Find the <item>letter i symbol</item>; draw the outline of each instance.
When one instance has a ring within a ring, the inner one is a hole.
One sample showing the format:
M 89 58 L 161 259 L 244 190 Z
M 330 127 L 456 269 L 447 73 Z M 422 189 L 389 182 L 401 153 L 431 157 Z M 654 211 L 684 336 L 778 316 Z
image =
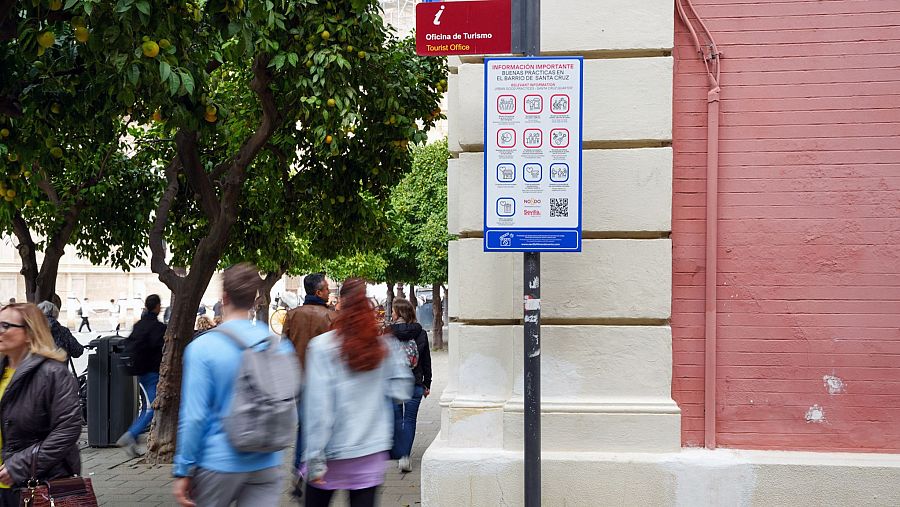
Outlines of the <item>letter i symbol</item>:
M 442 5 L 439 10 L 435 15 L 433 23 L 435 25 L 440 25 L 441 23 L 440 19 L 442 14 L 443 14 L 445 8 L 446 7 Z

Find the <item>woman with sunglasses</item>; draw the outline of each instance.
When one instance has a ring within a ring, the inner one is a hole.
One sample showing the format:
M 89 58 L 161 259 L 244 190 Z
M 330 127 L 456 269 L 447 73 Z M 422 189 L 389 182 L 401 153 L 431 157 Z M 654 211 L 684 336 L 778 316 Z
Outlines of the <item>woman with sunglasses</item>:
M 81 418 L 75 378 L 67 371 L 66 353 L 55 346 L 44 314 L 34 304 L 10 304 L 0 311 L 0 412 L 0 507 L 18 506 L 18 488 L 23 486 L 31 478 L 32 460 L 36 460 L 36 474 L 38 480 L 50 480 L 80 474 L 81 462 L 77 443 L 81 430 Z

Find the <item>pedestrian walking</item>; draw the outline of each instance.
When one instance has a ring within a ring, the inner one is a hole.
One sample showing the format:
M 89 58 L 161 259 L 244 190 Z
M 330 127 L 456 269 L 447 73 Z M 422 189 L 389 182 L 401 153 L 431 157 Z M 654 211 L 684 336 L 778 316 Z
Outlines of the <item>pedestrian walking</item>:
M 286 316 L 282 332 L 292 343 L 296 352 L 301 371 L 304 369 L 306 351 L 309 341 L 313 338 L 330 330 L 332 325 L 334 314 L 327 306 L 327 298 L 330 292 L 329 284 L 324 274 L 318 273 L 307 275 L 304 279 L 304 288 L 306 292 L 303 305 L 289 311 Z M 293 471 L 299 475 L 292 493 L 296 498 L 302 496 L 303 480 L 299 473 L 302 460 L 303 445 L 302 440 L 303 426 L 298 424 Z M 302 404 L 298 397 L 298 415 Z
M 65 351 L 69 358 L 77 358 L 83 356 L 84 348 L 72 334 L 68 328 L 61 325 L 58 320 L 59 312 L 59 308 L 53 303 L 49 301 L 44 301 L 37 305 L 47 319 L 51 335 L 57 347 Z
M 87 297 L 85 297 L 79 308 L 78 314 L 81 318 L 81 323 L 79 327 L 78 332 L 80 333 L 84 327 L 87 327 L 88 332 L 92 332 L 89 321 L 89 317 L 91 316 L 91 306 Z
M 34 304 L 14 304 L 0 309 L 0 420 L 0 438 L 2 445 L 0 456 L 0 507 L 18 507 L 20 503 L 18 488 L 24 487 L 34 471 L 39 482 L 81 474 L 81 459 L 77 443 L 82 427 L 77 382 L 67 370 L 65 352 L 55 345 L 44 315 Z
M 265 343 L 264 351 L 271 347 L 278 347 L 274 352 L 278 357 L 287 356 L 298 380 L 299 374 L 292 346 L 285 339 L 278 344 L 266 341 L 269 335 L 266 325 L 248 320 L 248 312 L 254 306 L 257 293 L 262 281 L 256 268 L 248 264 L 240 264 L 223 271 L 223 324 L 195 338 L 187 347 L 185 353 L 177 445 L 173 473 L 176 478 L 173 489 L 174 496 L 181 506 L 225 507 L 235 502 L 240 506 L 277 506 L 282 489 L 283 475 L 280 466 L 284 457 L 281 451 L 247 451 L 245 443 L 234 439 L 235 431 L 230 431 L 236 418 L 231 404 L 237 394 L 245 401 L 245 391 L 236 392 L 246 378 L 238 379 L 239 370 L 243 376 L 247 363 L 242 359 Z M 293 439 L 295 420 L 294 399 L 290 395 L 288 412 L 293 422 L 285 439 L 287 447 Z M 282 371 L 269 371 L 275 383 L 283 380 L 277 377 Z M 299 385 L 292 385 L 289 389 L 295 394 Z M 286 435 L 266 435 L 272 440 Z
M 306 382 L 303 398 L 303 419 L 305 447 L 304 459 L 308 480 L 305 501 L 306 507 L 324 507 L 329 505 L 335 490 L 349 490 L 351 507 L 369 507 L 375 505 L 378 486 L 383 483 L 393 437 L 393 413 L 385 398 L 400 404 L 411 397 L 414 380 L 396 341 L 382 334 L 375 321 L 374 308 L 366 296 L 365 281 L 351 278 L 341 288 L 341 308 L 335 317 L 334 330 L 313 338 L 309 343 L 306 358 Z
M 152 405 L 155 399 L 163 350 L 166 326 L 158 320 L 161 309 L 161 301 L 159 295 L 151 294 L 145 299 L 145 309 L 140 319 L 134 326 L 131 333 L 123 342 L 123 359 L 127 372 L 136 376 L 147 397 L 147 402 L 129 428 L 115 443 L 131 457 L 138 457 L 137 441 L 139 436 L 149 430 L 153 415 Z
M 417 416 L 422 399 L 430 394 L 432 375 L 430 348 L 427 333 L 417 321 L 414 308 L 410 302 L 403 298 L 395 298 L 392 307 L 392 319 L 394 323 L 390 327 L 391 331 L 400 343 L 402 349 L 405 353 L 408 365 L 412 371 L 415 379 L 415 385 L 412 397 L 402 404 L 394 404 L 394 444 L 391 457 L 398 460 L 398 468 L 402 473 L 412 472 L 410 457 L 415 435 Z
M 121 307 L 114 299 L 110 299 L 110 312 L 111 330 L 118 331 L 120 323 L 119 323 Z
M 216 302 L 213 306 L 214 319 L 217 318 L 221 318 L 222 316 L 222 312 L 223 304 L 221 298 L 216 301 Z

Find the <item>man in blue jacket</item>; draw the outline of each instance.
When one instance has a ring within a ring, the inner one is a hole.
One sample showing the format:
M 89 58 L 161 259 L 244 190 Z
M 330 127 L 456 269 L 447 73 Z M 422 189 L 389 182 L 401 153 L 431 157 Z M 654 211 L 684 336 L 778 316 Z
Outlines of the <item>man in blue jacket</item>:
M 225 329 L 242 338 L 248 346 L 260 342 L 270 334 L 264 324 L 252 324 L 246 317 L 254 304 L 261 280 L 255 267 L 242 263 L 223 272 L 223 322 L 219 327 L 197 337 L 188 346 L 185 352 L 177 447 L 172 474 L 176 477 L 173 493 L 181 506 L 227 506 L 236 501 L 238 506 L 278 505 L 283 483 L 282 452 L 242 452 L 235 449 L 225 432 L 222 421 L 230 412 L 235 382 L 241 363 L 242 350 L 225 335 L 215 329 Z M 295 354 L 289 342 L 283 341 L 280 346 L 282 354 Z

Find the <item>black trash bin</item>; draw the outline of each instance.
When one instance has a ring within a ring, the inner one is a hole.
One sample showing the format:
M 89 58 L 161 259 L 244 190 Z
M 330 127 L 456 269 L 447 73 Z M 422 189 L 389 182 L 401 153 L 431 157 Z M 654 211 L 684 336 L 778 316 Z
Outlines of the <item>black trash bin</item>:
M 126 373 L 121 365 L 120 357 L 123 338 L 119 336 L 109 336 L 92 340 L 89 345 L 95 348 L 95 352 L 88 357 L 88 379 L 87 408 L 88 442 L 91 447 L 111 447 L 128 428 L 137 414 L 138 396 L 136 378 Z

